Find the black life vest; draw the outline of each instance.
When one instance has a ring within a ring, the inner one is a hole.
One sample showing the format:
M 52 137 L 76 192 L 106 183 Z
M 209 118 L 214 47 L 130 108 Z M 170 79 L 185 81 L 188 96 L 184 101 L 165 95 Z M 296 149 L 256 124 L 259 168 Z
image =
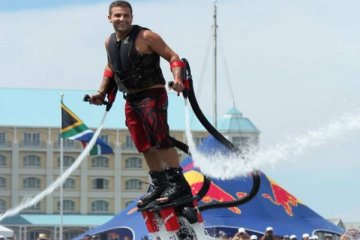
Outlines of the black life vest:
M 160 66 L 160 57 L 157 53 L 147 54 L 142 54 L 137 51 L 135 47 L 135 41 L 138 34 L 142 29 L 149 30 L 137 25 L 133 25 L 128 35 L 122 41 L 117 41 L 115 32 L 110 35 L 108 47 L 108 59 L 114 73 L 114 78 L 120 91 L 125 92 L 129 89 L 141 89 L 150 87 L 156 84 L 166 84 Z

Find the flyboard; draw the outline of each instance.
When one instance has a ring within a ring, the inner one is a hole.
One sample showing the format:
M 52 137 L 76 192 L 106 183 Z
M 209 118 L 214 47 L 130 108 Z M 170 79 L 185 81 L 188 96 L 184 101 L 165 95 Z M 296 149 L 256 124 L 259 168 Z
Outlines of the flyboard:
M 260 177 L 256 171 L 251 173 L 253 180 L 253 184 L 251 189 L 244 197 L 231 201 L 210 203 L 199 205 L 199 201 L 205 196 L 211 185 L 211 180 L 204 175 L 203 185 L 197 194 L 190 198 L 186 198 L 178 199 L 170 203 L 162 204 L 155 201 L 151 202 L 142 208 L 138 209 L 142 214 L 146 227 L 152 239 L 161 240 L 201 240 L 206 238 L 204 230 L 204 222 L 201 213 L 203 211 L 216 208 L 225 208 L 237 206 L 246 203 L 255 197 L 260 187 Z M 241 159 L 241 149 L 236 148 L 232 143 L 213 127 L 202 112 L 197 102 L 194 92 L 190 66 L 187 60 L 184 57 L 182 60 L 185 64 L 185 68 L 183 68 L 182 76 L 184 85 L 183 97 L 188 99 L 195 114 L 201 123 L 210 134 L 221 143 L 230 151 L 238 154 Z M 110 109 L 118 90 L 116 86 L 115 81 L 111 81 L 112 84 L 107 93 L 107 101 L 102 102 L 106 105 L 106 112 Z M 174 145 L 184 152 L 190 155 L 189 147 L 184 143 L 172 138 Z M 90 97 L 86 95 L 83 101 L 89 101 Z M 169 82 L 170 88 L 174 82 Z
M 138 209 L 142 214 L 145 224 L 150 235 L 155 239 L 160 238 L 161 236 L 162 227 L 164 227 L 167 233 L 169 239 L 177 240 L 186 239 L 199 239 L 193 228 L 198 227 L 203 223 L 203 220 L 201 214 L 196 208 L 197 206 L 198 196 L 191 198 L 178 199 L 174 202 L 168 203 L 169 204 L 160 205 L 153 201 L 143 208 Z

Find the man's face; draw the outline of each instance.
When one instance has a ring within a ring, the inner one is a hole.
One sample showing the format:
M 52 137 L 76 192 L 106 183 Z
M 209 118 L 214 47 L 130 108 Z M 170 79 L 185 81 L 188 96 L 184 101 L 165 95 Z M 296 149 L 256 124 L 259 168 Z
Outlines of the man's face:
M 111 24 L 112 22 L 115 31 L 122 32 L 127 32 L 131 27 L 132 22 L 133 18 L 132 14 L 129 8 L 127 7 L 113 7 L 111 10 L 111 15 L 107 17 L 109 20 Z

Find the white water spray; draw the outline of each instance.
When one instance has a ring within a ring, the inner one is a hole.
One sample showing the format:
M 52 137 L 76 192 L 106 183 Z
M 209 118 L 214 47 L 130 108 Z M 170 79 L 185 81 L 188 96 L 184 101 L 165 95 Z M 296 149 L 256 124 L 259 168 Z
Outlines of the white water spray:
M 186 121 L 186 137 L 195 166 L 201 169 L 202 173 L 208 176 L 219 179 L 231 179 L 236 177 L 243 176 L 252 171 L 258 169 L 263 169 L 272 166 L 274 166 L 281 161 L 288 161 L 293 157 L 308 153 L 310 150 L 323 145 L 333 140 L 338 140 L 340 136 L 347 134 L 353 133 L 354 130 L 360 130 L 360 113 L 352 114 L 346 114 L 328 123 L 317 129 L 308 131 L 308 132 L 300 136 L 288 140 L 284 143 L 269 147 L 261 151 L 256 150 L 255 147 L 241 157 L 235 153 L 228 153 L 225 155 L 220 152 L 205 154 L 198 151 L 195 146 L 190 129 L 190 117 L 188 104 L 185 104 Z
M 14 216 L 23 210 L 29 207 L 33 206 L 39 202 L 45 197 L 51 194 L 56 189 L 62 185 L 71 174 L 74 171 L 78 168 L 81 163 L 90 152 L 94 145 L 103 127 L 104 122 L 107 114 L 107 112 L 105 112 L 100 125 L 96 132 L 94 134 L 92 138 L 83 151 L 78 157 L 72 165 L 60 176 L 51 184 L 45 189 L 34 197 L 25 197 L 23 201 L 16 207 L 8 210 L 0 215 L 0 221 L 8 217 Z

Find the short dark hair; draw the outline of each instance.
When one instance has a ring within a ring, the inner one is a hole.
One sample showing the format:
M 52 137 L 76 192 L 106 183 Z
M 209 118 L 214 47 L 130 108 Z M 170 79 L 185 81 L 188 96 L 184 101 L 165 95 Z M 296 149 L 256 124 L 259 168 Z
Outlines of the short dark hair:
M 120 0 L 115 0 L 117 1 L 113 1 L 109 6 L 109 14 L 110 16 L 112 12 L 112 8 L 117 7 L 126 7 L 130 9 L 131 15 L 132 13 L 132 7 L 130 3 L 126 1 Z

